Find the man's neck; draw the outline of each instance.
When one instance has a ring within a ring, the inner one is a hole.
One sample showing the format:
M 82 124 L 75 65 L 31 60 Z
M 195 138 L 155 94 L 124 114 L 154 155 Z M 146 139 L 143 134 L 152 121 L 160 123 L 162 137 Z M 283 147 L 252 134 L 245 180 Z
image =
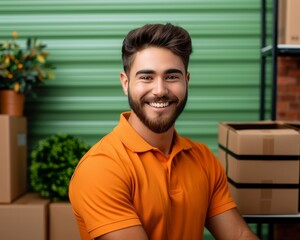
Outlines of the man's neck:
M 167 131 L 163 133 L 156 133 L 152 131 L 142 123 L 138 117 L 133 113 L 131 111 L 131 114 L 128 120 L 128 121 L 132 127 L 136 130 L 141 137 L 152 146 L 157 148 L 163 153 L 166 155 L 170 154 L 172 147 L 174 131 L 174 127 L 172 127 Z

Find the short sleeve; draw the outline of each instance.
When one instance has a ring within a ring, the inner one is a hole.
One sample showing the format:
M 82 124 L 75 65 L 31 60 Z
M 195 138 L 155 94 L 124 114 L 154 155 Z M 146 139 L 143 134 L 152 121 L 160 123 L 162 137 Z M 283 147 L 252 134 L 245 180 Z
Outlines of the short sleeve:
M 119 229 L 136 225 L 142 225 L 131 202 L 131 183 L 129 174 L 124 170 L 122 164 L 116 160 L 104 155 L 98 155 L 96 156 L 86 156 L 86 158 L 82 159 L 75 171 L 71 180 L 69 190 L 69 196 L 75 215 L 80 216 L 91 239 Z

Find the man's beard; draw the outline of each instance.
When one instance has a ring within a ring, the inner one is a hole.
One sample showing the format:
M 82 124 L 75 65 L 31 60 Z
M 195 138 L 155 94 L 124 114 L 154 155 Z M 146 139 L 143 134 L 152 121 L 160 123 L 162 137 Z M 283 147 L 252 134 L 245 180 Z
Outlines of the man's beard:
M 152 131 L 156 133 L 163 133 L 170 129 L 174 124 L 176 120 L 182 112 L 184 110 L 187 100 L 188 96 L 188 92 L 186 89 L 186 94 L 184 98 L 179 102 L 178 101 L 178 100 L 171 104 L 175 104 L 178 103 L 174 113 L 169 117 L 165 120 L 163 117 L 155 119 L 151 119 L 147 116 L 145 111 L 143 108 L 143 104 L 147 104 L 143 99 L 140 101 L 134 101 L 130 93 L 130 91 L 128 88 L 128 98 L 129 104 L 134 113 L 136 114 L 142 123 L 146 126 Z M 169 98 L 165 96 L 166 97 L 156 98 L 155 97 L 155 101 L 158 102 L 161 100 L 164 101 L 168 101 Z

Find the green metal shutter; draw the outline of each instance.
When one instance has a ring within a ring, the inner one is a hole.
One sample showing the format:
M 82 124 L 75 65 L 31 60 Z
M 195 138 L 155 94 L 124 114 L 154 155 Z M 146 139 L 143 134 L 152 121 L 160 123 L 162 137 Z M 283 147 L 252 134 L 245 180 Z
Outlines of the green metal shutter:
M 127 98 L 123 95 L 119 81 L 119 73 L 122 69 L 121 58 L 121 46 L 123 38 L 128 31 L 146 23 L 163 23 L 170 22 L 184 27 L 191 33 L 194 49 L 189 69 L 191 75 L 188 105 L 176 125 L 178 132 L 193 139 L 204 142 L 215 152 L 217 147 L 218 121 L 250 121 L 259 119 L 259 70 L 260 36 L 260 0 L 164 0 L 149 0 L 145 1 L 135 0 L 88 0 L 84 1 L 78 0 L 12 0 L 8 1 L 0 0 L 0 36 L 2 41 L 10 37 L 13 30 L 19 32 L 21 41 L 29 36 L 35 36 L 47 44 L 47 50 L 50 54 L 50 59 L 57 68 L 55 72 L 57 79 L 48 81 L 44 87 L 40 88 L 36 99 L 26 99 L 26 114 L 28 118 L 29 142 L 31 146 L 39 139 L 50 134 L 63 132 L 79 136 L 93 144 L 110 131 L 118 122 L 120 112 L 128 110 Z

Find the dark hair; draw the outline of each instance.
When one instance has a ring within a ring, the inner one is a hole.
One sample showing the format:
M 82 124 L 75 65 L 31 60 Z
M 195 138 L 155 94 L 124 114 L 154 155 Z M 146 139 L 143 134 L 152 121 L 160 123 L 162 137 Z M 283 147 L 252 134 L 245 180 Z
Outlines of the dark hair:
M 181 58 L 185 67 L 186 72 L 188 67 L 190 54 L 192 53 L 192 44 L 191 39 L 189 34 L 186 30 L 181 27 L 177 26 L 176 26 L 169 23 L 165 24 L 147 24 L 139 28 L 130 31 L 123 41 L 122 52 L 122 58 L 124 71 L 129 74 L 130 69 L 133 62 L 135 53 L 138 51 L 151 46 L 160 47 L 168 49 Z

